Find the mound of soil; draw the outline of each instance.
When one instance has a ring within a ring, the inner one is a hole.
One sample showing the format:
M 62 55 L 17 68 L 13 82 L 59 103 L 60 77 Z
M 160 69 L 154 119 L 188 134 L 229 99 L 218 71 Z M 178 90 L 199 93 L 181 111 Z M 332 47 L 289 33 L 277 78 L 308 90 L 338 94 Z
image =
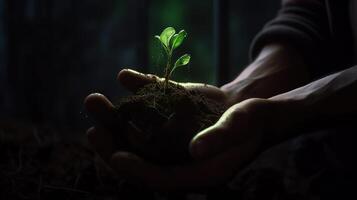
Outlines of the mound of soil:
M 202 94 L 196 91 L 190 91 L 179 85 L 170 83 L 166 89 L 163 83 L 154 83 L 147 85 L 131 96 L 121 99 L 116 106 L 116 109 L 120 119 L 123 131 L 119 134 L 119 140 L 124 141 L 126 148 L 131 151 L 134 152 L 152 162 L 163 165 L 169 165 L 187 162 L 190 158 L 188 148 L 190 140 L 200 131 L 215 123 L 225 110 L 224 106 L 214 101 L 207 98 Z

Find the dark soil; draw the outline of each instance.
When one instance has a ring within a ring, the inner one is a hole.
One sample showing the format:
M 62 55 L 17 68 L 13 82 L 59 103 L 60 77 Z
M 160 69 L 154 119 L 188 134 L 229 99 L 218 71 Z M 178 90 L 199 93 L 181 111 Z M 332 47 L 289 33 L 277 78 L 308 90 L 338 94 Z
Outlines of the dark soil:
M 190 158 L 188 150 L 190 140 L 200 131 L 215 123 L 224 111 L 224 106 L 207 98 L 196 91 L 189 91 L 179 85 L 170 83 L 165 90 L 163 83 L 155 83 L 147 85 L 131 96 L 121 99 L 116 106 L 123 127 L 119 140 L 124 141 L 128 149 L 153 162 L 164 165 L 178 164 L 183 162 L 187 162 Z

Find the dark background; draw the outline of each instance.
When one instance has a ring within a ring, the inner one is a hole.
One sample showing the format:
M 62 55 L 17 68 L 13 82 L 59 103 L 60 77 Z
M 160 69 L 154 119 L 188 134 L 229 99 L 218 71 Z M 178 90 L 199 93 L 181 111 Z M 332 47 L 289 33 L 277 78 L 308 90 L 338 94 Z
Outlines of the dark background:
M 129 67 L 145 72 L 162 74 L 162 70 L 159 65 L 161 56 L 158 45 L 154 41 L 153 35 L 160 33 L 166 26 L 174 26 L 177 30 L 184 29 L 188 32 L 188 39 L 183 45 L 179 53 L 186 52 L 192 54 L 192 61 L 189 67 L 178 69 L 173 79 L 180 81 L 202 82 L 217 84 L 217 70 L 214 65 L 213 24 L 213 14 L 214 6 L 213 1 L 199 0 L 107 0 L 103 1 L 95 0 L 80 1 L 76 0 L 0 0 L 0 120 L 23 121 L 38 124 L 46 124 L 61 129 L 75 129 L 83 130 L 89 124 L 82 103 L 86 95 L 93 92 L 100 92 L 112 98 L 128 94 L 115 81 L 116 75 L 120 69 Z M 260 0 L 230 0 L 229 5 L 229 51 L 229 79 L 233 79 L 249 61 L 248 56 L 249 45 L 255 35 L 269 19 L 275 16 L 280 4 L 279 0 L 264 1 Z
M 203 82 L 220 86 L 224 82 L 233 79 L 249 62 L 248 56 L 249 46 L 253 38 L 266 22 L 275 16 L 281 0 L 101 0 L 0 0 L 0 199 L 122 199 L 193 199 L 195 195 L 184 198 L 183 194 L 167 194 L 168 198 L 157 196 L 155 192 L 117 178 L 97 155 L 84 134 L 90 123 L 83 106 L 84 97 L 93 92 L 100 92 L 112 99 L 128 94 L 115 80 L 117 74 L 121 69 L 130 67 L 143 72 L 162 74 L 160 46 L 154 42 L 154 35 L 159 34 L 166 26 L 174 26 L 176 30 L 185 29 L 189 36 L 175 56 L 184 53 L 189 53 L 193 56 L 191 64 L 176 71 L 173 78 L 178 81 Z M 200 199 L 223 199 L 227 197 L 238 199 L 350 199 L 355 183 L 355 166 L 351 164 L 354 157 L 355 123 L 349 122 L 350 126 L 337 127 L 335 123 L 331 123 L 336 129 L 303 135 L 277 145 L 263 152 L 243 169 L 230 181 L 229 186 L 234 191 L 228 191 L 221 187 L 209 189 L 204 196 L 196 196 Z M 228 24 L 218 31 L 227 32 L 218 41 L 216 16 L 226 16 L 226 21 L 221 21 L 220 25 Z M 217 2 L 228 1 L 227 10 L 217 15 Z M 217 41 L 228 44 L 218 51 Z M 221 53 L 223 60 L 217 61 L 217 52 Z M 218 68 L 216 63 L 226 63 Z M 299 127 L 293 131 L 299 132 Z

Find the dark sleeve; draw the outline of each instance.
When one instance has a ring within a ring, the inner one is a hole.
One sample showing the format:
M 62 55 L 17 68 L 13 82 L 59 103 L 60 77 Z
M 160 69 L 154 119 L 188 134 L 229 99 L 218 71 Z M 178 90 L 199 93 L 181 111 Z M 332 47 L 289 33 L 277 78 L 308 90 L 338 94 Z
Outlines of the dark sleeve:
M 293 46 L 300 51 L 313 74 L 317 73 L 321 69 L 313 68 L 317 65 L 321 65 L 322 57 L 326 56 L 325 47 L 331 38 L 331 33 L 327 8 L 324 0 L 283 0 L 281 9 L 273 20 L 267 23 L 262 30 L 255 38 L 251 46 L 250 53 L 251 59 L 255 58 L 263 47 L 268 43 L 275 42 L 284 42 Z

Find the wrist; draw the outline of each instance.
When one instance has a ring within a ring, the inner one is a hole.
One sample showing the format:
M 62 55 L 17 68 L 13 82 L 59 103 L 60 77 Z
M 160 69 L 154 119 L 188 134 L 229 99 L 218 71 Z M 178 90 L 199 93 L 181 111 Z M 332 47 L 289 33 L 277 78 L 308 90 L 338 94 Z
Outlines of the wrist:
M 308 78 L 303 60 L 299 53 L 295 49 L 284 44 L 271 44 L 264 47 L 256 59 L 248 66 L 244 70 L 236 79 L 222 86 L 221 89 L 226 95 L 230 102 L 234 104 L 246 99 L 253 98 L 269 98 L 275 95 L 286 92 L 304 84 L 307 82 Z
M 243 99 L 239 98 L 236 92 L 237 90 L 235 89 L 237 85 L 236 84 L 232 84 L 232 82 L 227 84 L 226 84 L 219 88 L 223 92 L 226 99 L 226 104 L 228 107 L 232 106 L 237 103 L 245 99 Z

